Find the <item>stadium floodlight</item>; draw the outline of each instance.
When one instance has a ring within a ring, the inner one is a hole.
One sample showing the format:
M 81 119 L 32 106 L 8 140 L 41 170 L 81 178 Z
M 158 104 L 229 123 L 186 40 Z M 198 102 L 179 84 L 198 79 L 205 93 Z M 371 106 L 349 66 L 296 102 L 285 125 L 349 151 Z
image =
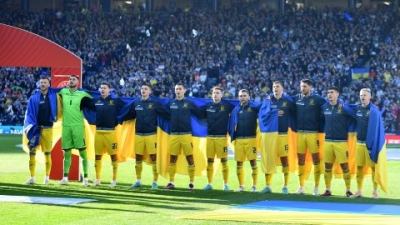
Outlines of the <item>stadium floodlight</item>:
M 132 1 L 125 1 L 126 4 L 132 4 Z

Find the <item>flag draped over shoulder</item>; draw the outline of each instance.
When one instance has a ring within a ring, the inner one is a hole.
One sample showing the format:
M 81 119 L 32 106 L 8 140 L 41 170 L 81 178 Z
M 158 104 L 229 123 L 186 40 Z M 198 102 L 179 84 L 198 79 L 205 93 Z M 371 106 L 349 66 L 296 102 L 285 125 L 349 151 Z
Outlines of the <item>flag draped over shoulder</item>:
M 28 141 L 28 145 L 30 148 L 35 147 L 39 144 L 40 134 L 40 127 L 38 127 L 37 120 L 39 109 L 41 93 L 39 89 L 31 96 L 28 102 L 24 123 L 23 129 L 24 133 L 27 137 Z M 48 93 L 50 104 L 50 108 L 51 108 L 49 121 L 54 123 L 57 119 L 57 110 L 58 108 L 57 103 L 57 99 L 56 90 L 49 88 Z
M 370 104 L 370 114 L 368 124 L 368 130 L 366 140 L 366 144 L 371 160 L 375 163 L 375 182 L 377 182 L 383 191 L 388 192 L 387 164 L 387 160 L 385 138 L 384 127 L 382 117 L 380 112 L 374 104 Z
M 276 172 L 276 167 L 278 163 L 276 159 L 277 154 L 278 136 L 278 109 L 271 109 L 271 100 L 265 100 L 262 105 L 259 112 L 258 119 L 261 136 L 260 140 L 261 160 L 262 168 L 263 172 L 267 174 L 271 174 Z
M 260 140 L 261 156 L 262 169 L 264 173 L 271 174 L 276 173 L 276 167 L 281 165 L 280 157 L 278 157 L 278 142 L 279 118 L 277 109 L 271 109 L 271 101 L 266 99 L 263 103 L 260 109 L 259 118 L 259 124 L 261 136 Z M 293 115 L 290 115 L 289 118 L 288 141 L 289 149 L 288 156 L 289 166 L 289 170 L 294 173 L 297 169 L 297 156 L 295 147 L 293 139 L 294 132 L 291 130 L 295 130 L 295 121 Z

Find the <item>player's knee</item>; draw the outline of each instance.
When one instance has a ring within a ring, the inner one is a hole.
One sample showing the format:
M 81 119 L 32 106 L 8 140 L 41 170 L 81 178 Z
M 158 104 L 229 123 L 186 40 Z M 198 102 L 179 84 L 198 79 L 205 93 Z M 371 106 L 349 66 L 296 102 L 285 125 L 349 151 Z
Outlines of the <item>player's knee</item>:
M 170 155 L 170 163 L 176 163 L 177 159 L 177 156 L 175 155 Z
M 333 164 L 329 163 L 325 163 L 325 169 L 331 170 L 333 166 Z
M 117 156 L 115 153 L 114 155 L 110 155 L 110 157 L 113 162 L 116 161 L 117 161 Z
M 193 165 L 194 163 L 193 155 L 190 155 L 186 156 L 187 162 L 190 164 L 188 165 Z

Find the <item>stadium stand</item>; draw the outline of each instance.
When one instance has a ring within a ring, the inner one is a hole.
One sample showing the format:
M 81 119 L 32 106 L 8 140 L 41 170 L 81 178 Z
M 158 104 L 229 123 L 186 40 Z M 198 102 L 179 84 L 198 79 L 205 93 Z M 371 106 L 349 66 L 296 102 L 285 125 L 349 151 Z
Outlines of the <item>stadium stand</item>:
M 236 98 L 238 90 L 244 88 L 249 89 L 253 100 L 261 102 L 270 91 L 272 81 L 278 79 L 283 81 L 286 87 L 287 94 L 292 95 L 298 92 L 300 79 L 311 78 L 315 83 L 315 91 L 325 97 L 327 87 L 335 85 L 341 89 L 343 99 L 348 103 L 358 103 L 358 92 L 361 87 L 370 87 L 374 94 L 373 102 L 378 105 L 384 116 L 386 133 L 400 133 L 399 99 L 400 73 L 399 75 L 400 30 L 399 13 L 395 10 L 387 9 L 345 9 L 328 7 L 320 10 L 310 9 L 302 9 L 282 14 L 263 8 L 251 7 L 244 10 L 237 8 L 223 9 L 217 12 L 202 10 L 176 10 L 173 14 L 162 8 L 152 12 L 140 11 L 128 14 L 120 9 L 108 14 L 79 9 L 62 12 L 47 9 L 39 13 L 5 9 L 0 9 L 1 17 L 0 22 L 25 29 L 47 38 L 68 49 L 83 59 L 83 89 L 96 90 L 103 79 L 110 82 L 119 96 L 140 96 L 140 84 L 146 81 L 154 85 L 154 94 L 161 97 L 173 97 L 173 83 L 183 81 L 189 88 L 188 95 L 195 97 L 209 97 L 211 86 L 219 84 L 226 90 L 225 98 Z M 48 73 L 48 68 L 0 68 L 0 102 L 2 109 L 1 124 L 22 124 L 27 99 L 36 87 L 39 75 Z M 352 80 L 352 68 L 368 68 L 369 73 L 364 77 Z

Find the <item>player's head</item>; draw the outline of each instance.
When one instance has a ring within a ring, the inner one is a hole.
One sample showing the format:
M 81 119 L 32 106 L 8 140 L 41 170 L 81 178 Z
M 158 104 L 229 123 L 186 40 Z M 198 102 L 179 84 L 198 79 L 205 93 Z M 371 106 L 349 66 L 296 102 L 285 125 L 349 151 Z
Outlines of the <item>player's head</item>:
M 371 96 L 371 89 L 367 88 L 362 88 L 360 91 L 360 99 L 361 103 L 364 107 L 369 105 L 370 104 Z
M 273 83 L 272 90 L 273 88 L 273 93 L 275 97 L 281 97 L 283 93 L 284 89 L 283 85 L 281 81 L 274 81 Z
M 213 86 L 212 93 L 213 102 L 215 103 L 219 103 L 221 100 L 223 95 L 223 91 L 221 87 L 219 86 L 215 86 L 214 88 Z
M 50 80 L 48 76 L 40 76 L 40 89 L 43 93 L 44 92 L 48 90 L 50 86 Z
M 310 95 L 313 84 L 311 80 L 309 79 L 302 79 L 300 85 L 301 93 L 306 96 Z
M 105 81 L 103 81 L 100 86 L 100 93 L 103 98 L 108 97 L 110 93 L 111 86 L 110 83 L 109 83 Z
M 141 87 L 141 93 L 142 99 L 147 100 L 145 99 L 149 99 L 148 98 L 152 92 L 152 88 L 150 84 L 148 83 L 143 83 Z
M 77 88 L 77 87 L 79 80 L 78 76 L 76 75 L 70 75 L 69 82 L 69 87 L 72 88 Z
M 327 89 L 327 97 L 328 101 L 332 103 L 336 103 L 340 94 L 338 88 L 333 86 Z
M 179 100 L 183 99 L 186 91 L 186 89 L 183 83 L 179 82 L 175 85 L 175 90 L 176 98 Z
M 248 90 L 244 89 L 241 89 L 239 92 L 239 100 L 241 105 L 247 105 L 250 99 L 250 96 Z

